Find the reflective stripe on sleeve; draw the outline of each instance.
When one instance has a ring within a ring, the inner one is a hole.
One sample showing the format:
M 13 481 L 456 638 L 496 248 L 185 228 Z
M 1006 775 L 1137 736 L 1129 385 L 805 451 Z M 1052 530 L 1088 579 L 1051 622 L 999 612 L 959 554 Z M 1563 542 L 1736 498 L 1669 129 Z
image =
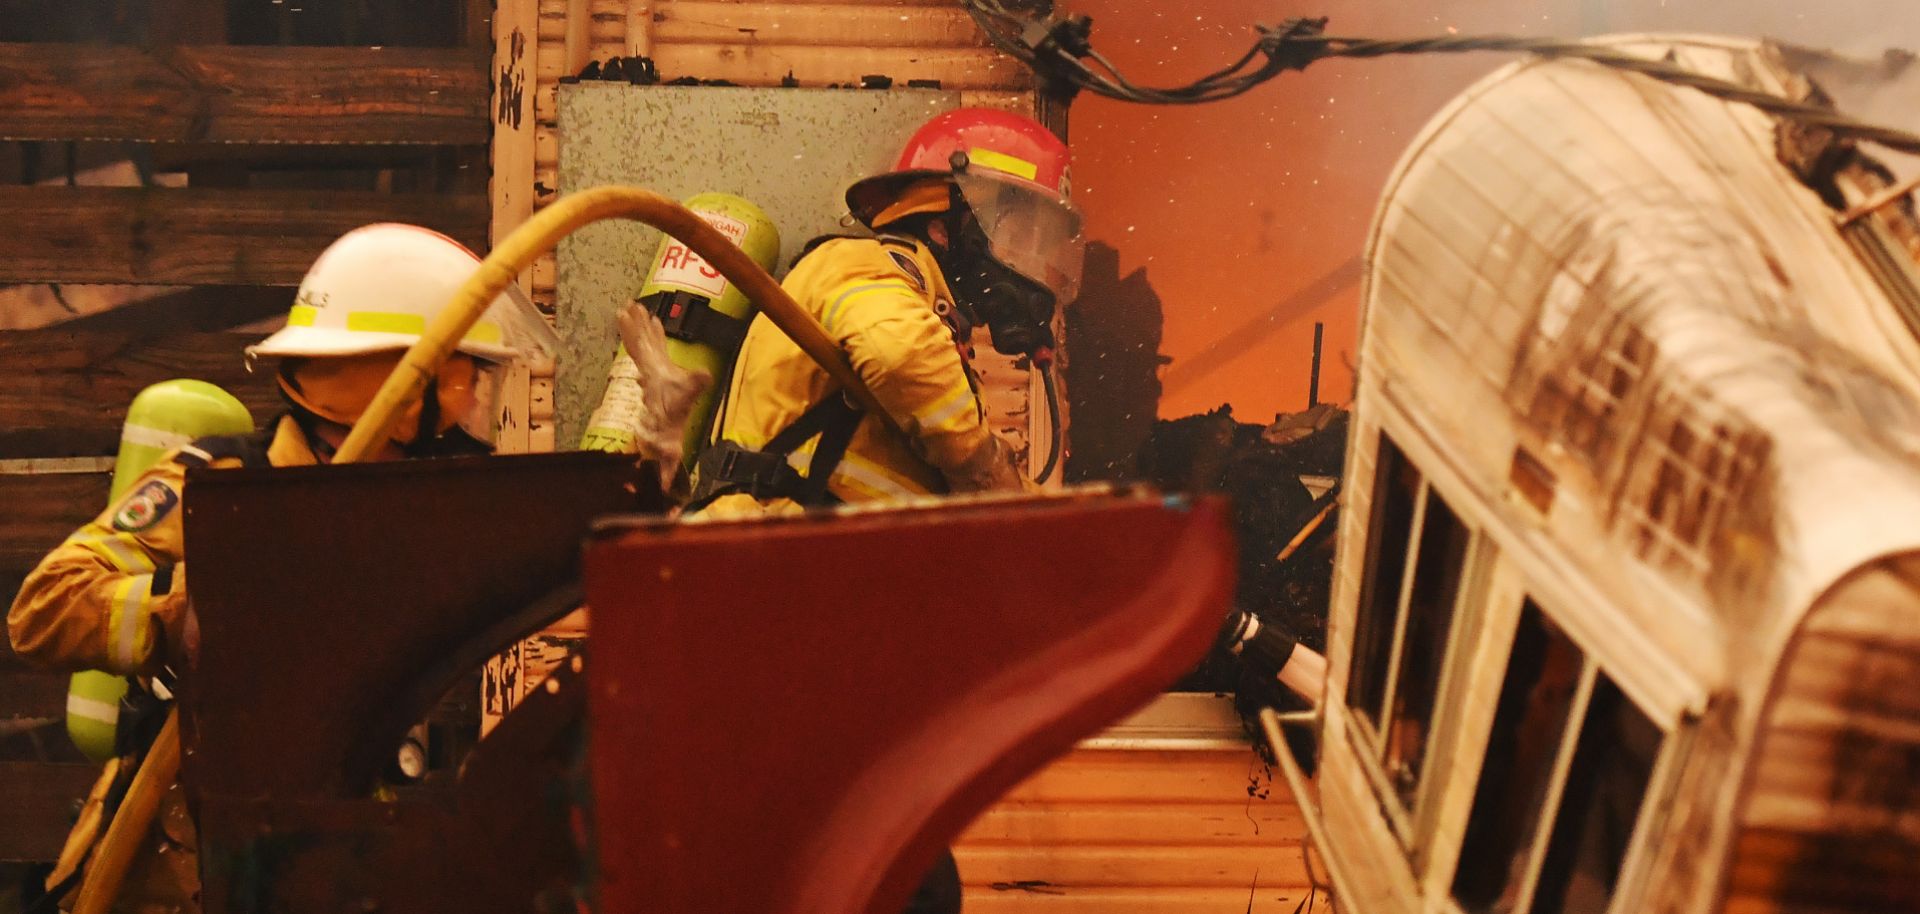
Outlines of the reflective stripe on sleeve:
M 978 402 L 970 385 L 962 383 L 954 390 L 930 407 L 916 414 L 915 418 L 923 429 L 943 429 L 947 423 L 961 415 L 970 408 L 977 416 Z
M 149 640 L 152 575 L 133 575 L 121 581 L 114 591 L 109 612 L 107 631 L 109 658 L 117 670 L 134 670 L 145 658 L 149 648 Z
M 918 297 L 917 291 L 903 282 L 883 282 L 856 286 L 840 294 L 828 309 L 822 323 L 827 330 L 832 331 L 837 317 L 843 305 L 850 300 L 856 297 L 881 291 L 897 292 L 913 297 Z
M 146 574 L 156 570 L 156 566 L 135 537 L 122 533 L 88 533 L 77 534 L 71 541 L 86 548 L 106 561 L 122 574 Z

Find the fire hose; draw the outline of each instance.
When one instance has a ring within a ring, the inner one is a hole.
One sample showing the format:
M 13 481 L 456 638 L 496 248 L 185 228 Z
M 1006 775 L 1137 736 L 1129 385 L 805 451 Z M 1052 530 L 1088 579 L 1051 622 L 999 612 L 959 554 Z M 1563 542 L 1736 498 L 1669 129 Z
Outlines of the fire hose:
M 754 301 L 768 318 L 828 373 L 857 404 L 891 425 L 894 421 L 819 324 L 744 252 L 697 215 L 671 199 L 637 187 L 600 187 L 569 195 L 542 210 L 500 242 L 422 332 L 421 338 L 408 349 L 335 453 L 332 463 L 352 463 L 361 460 L 386 438 L 405 411 L 421 395 L 470 328 L 478 321 L 495 298 L 541 255 L 555 248 L 561 239 L 584 225 L 609 218 L 628 218 L 646 223 L 685 243 Z M 81 884 L 73 914 L 104 914 L 117 895 L 157 812 L 162 795 L 177 780 L 180 764 L 178 708 L 170 713 L 106 831 Z

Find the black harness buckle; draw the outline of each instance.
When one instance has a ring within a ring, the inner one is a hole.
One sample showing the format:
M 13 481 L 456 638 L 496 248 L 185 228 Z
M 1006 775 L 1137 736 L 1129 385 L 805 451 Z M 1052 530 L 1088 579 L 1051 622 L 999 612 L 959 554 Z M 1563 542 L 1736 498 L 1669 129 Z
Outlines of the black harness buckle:
M 696 499 L 712 493 L 735 492 L 748 494 L 758 500 L 792 497 L 800 488 L 805 479 L 787 461 L 786 455 L 748 449 L 732 442 L 724 441 L 705 451 L 699 459 L 699 478 L 701 491 L 695 494 Z
M 739 349 L 747 334 L 750 322 L 713 310 L 710 298 L 686 291 L 661 291 L 639 299 L 639 303 L 659 319 L 667 336 L 687 342 L 712 346 L 725 358 L 731 357 Z

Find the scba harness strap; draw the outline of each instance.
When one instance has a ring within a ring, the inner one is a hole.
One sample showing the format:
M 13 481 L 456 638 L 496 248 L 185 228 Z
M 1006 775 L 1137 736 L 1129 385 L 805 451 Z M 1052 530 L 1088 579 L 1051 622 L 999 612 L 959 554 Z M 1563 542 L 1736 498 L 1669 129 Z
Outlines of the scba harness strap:
M 666 336 L 686 342 L 709 345 L 720 352 L 723 357 L 730 357 L 739 350 L 748 332 L 750 322 L 713 309 L 710 298 L 686 291 L 660 291 L 638 300 L 640 304 L 660 320 Z
M 725 440 L 703 452 L 697 463 L 699 482 L 686 511 L 699 511 L 725 495 L 748 494 L 760 501 L 786 497 L 805 507 L 825 507 L 839 502 L 828 489 L 831 476 L 841 461 L 865 413 L 843 395 L 836 393 L 817 403 L 757 451 Z M 818 440 L 804 476 L 791 466 L 788 458 L 795 450 L 818 435 Z

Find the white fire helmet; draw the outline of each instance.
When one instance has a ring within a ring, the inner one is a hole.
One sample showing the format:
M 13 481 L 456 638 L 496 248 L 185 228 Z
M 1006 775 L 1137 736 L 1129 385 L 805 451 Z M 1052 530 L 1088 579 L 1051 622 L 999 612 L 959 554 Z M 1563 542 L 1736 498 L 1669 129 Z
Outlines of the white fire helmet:
M 481 258 L 451 238 L 420 226 L 383 222 L 353 230 L 335 241 L 318 257 L 301 282 L 285 327 L 245 352 L 250 366 L 259 357 L 291 359 L 332 359 L 402 352 L 417 342 L 431 320 L 475 272 Z M 457 350 L 474 358 L 478 372 L 474 382 L 472 415 L 452 417 L 473 436 L 492 443 L 500 377 L 507 362 L 550 356 L 559 348 L 556 334 L 516 285 L 510 284 L 458 343 Z

